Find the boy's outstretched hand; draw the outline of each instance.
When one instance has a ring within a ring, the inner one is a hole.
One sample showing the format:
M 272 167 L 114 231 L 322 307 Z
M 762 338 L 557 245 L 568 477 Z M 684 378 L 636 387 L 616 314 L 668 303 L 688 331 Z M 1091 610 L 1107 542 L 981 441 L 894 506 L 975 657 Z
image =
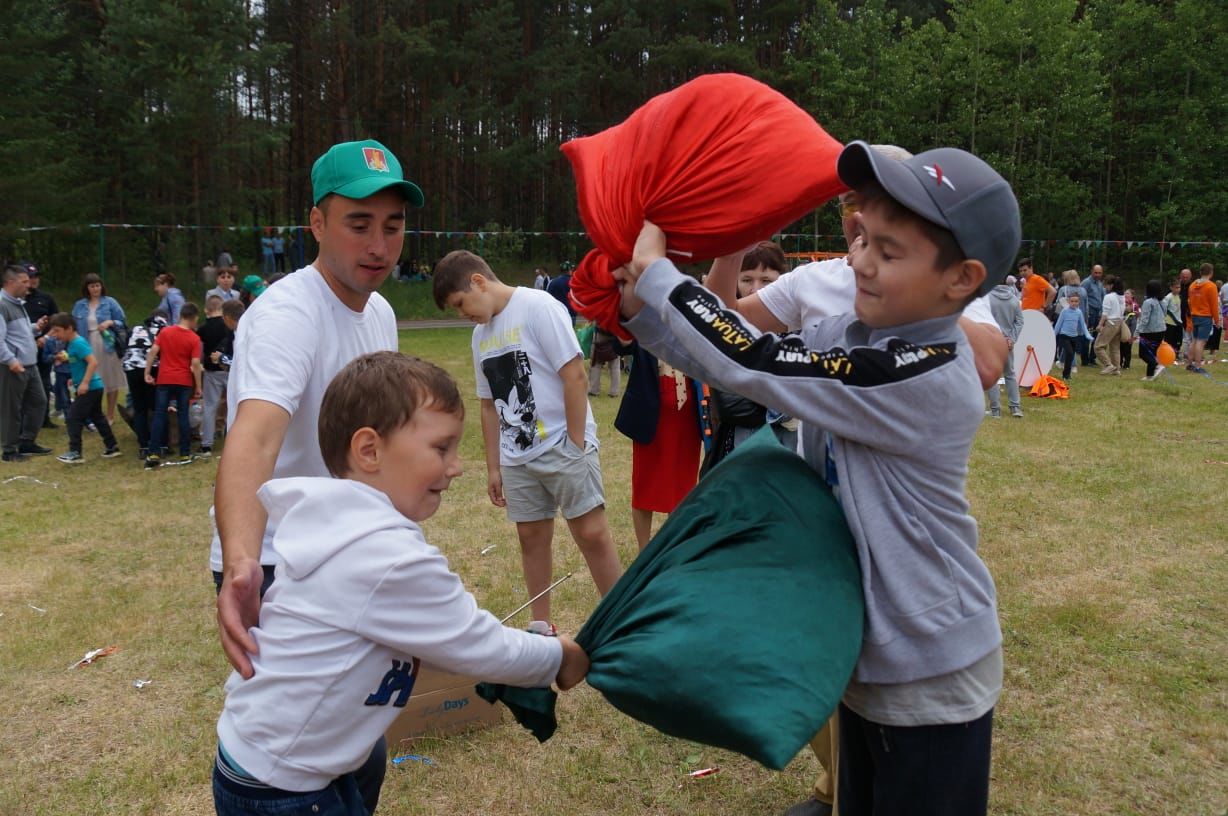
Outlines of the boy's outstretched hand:
M 590 661 L 584 650 L 571 637 L 559 634 L 558 639 L 563 649 L 562 661 L 555 681 L 558 688 L 563 691 L 569 690 L 579 684 L 586 676 L 590 667 Z

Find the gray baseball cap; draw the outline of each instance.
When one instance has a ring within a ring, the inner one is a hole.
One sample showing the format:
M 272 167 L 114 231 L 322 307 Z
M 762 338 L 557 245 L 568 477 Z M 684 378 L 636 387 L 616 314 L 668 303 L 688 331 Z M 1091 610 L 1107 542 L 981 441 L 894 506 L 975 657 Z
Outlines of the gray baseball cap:
M 1008 182 L 984 161 L 970 153 L 956 148 L 940 148 L 923 152 L 903 161 L 895 161 L 878 154 L 865 141 L 853 141 L 846 146 L 837 161 L 837 172 L 842 181 L 854 189 L 870 181 L 877 181 L 889 195 L 907 209 L 925 219 L 950 231 L 967 258 L 977 260 L 985 265 L 987 274 L 979 292 L 985 294 L 1002 281 L 1011 270 L 1021 242 L 1022 234 L 1018 203 Z

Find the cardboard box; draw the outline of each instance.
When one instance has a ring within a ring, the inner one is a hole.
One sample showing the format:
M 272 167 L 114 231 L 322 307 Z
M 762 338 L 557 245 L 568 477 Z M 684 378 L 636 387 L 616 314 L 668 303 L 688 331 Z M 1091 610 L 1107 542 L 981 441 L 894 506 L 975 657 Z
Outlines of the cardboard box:
M 385 736 L 390 750 L 406 740 L 425 735 L 444 735 L 487 728 L 500 723 L 503 706 L 489 703 L 476 694 L 474 687 L 478 681 L 473 678 L 441 671 L 423 666 L 419 670 L 410 698 L 400 715 L 386 731 Z

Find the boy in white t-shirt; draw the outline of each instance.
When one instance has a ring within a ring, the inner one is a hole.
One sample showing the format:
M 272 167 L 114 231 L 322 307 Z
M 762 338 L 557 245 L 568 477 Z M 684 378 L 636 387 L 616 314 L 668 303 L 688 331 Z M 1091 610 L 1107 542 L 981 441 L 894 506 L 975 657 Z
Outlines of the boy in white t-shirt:
M 528 593 L 535 597 L 549 585 L 552 577 L 552 541 L 555 515 L 561 511 L 602 596 L 615 584 L 622 571 L 606 520 L 595 424 L 588 401 L 588 379 L 580 349 L 567 312 L 548 292 L 503 284 L 482 258 L 467 251 L 453 251 L 440 260 L 433 273 L 433 296 L 439 309 L 450 308 L 477 324 L 471 340 L 488 475 L 488 496 L 496 506 L 506 508 L 509 519 L 516 523 Z M 533 631 L 552 631 L 548 594 L 533 602 Z
M 588 657 L 572 639 L 542 637 L 507 627 L 477 605 L 439 551 L 427 543 L 418 524 L 435 513 L 450 482 L 462 473 L 458 448 L 463 429 L 463 403 L 454 381 L 439 367 L 389 350 L 358 357 L 337 375 L 323 397 L 319 424 L 320 450 L 331 476 L 275 479 L 261 487 L 259 497 L 278 527 L 274 541 L 282 560 L 261 609 L 259 626 L 251 631 L 260 648 L 252 657 L 254 675 L 245 681 L 237 671 L 228 679 L 213 778 L 214 807 L 221 816 L 250 812 L 321 813 L 363 816 L 368 813 L 354 775 L 409 699 L 422 664 L 514 685 L 573 687 L 587 675 Z

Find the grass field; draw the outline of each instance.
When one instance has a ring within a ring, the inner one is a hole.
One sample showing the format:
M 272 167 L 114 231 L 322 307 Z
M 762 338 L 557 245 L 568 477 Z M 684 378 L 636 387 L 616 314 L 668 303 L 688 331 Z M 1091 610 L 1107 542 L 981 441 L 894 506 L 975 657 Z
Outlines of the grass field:
M 996 814 L 1196 814 L 1222 816 L 1228 811 L 1228 588 L 1228 387 L 1178 371 L 1170 384 L 1097 376 L 1085 370 L 1074 379 L 1070 401 L 1025 400 L 1026 418 L 986 421 L 976 441 L 968 491 L 982 530 L 981 552 L 997 581 L 1006 655 L 1005 686 L 996 719 L 991 811 Z M 101 461 L 99 439 L 86 435 L 87 464 L 69 469 L 49 457 L 0 470 L 0 816 L 83 814 L 211 814 L 209 778 L 227 665 L 217 642 L 207 560 L 213 461 L 145 473 L 135 457 L 135 442 L 125 427 L 119 431 L 125 457 Z M 561 697 L 559 734 L 542 746 L 508 718 L 492 731 L 417 741 L 412 750 L 436 761 L 434 769 L 411 762 L 388 769 L 382 814 L 775 814 L 806 795 L 818 766 L 806 751 L 780 774 L 733 755 L 664 737 L 616 712 L 591 688 Z M 467 470 L 425 527 L 481 602 L 495 612 L 515 608 L 524 595 L 513 528 L 486 499 L 476 401 L 469 398 L 463 453 Z M 636 554 L 628 506 L 629 444 L 610 427 L 617 401 L 595 397 L 611 522 L 624 562 Z M 559 625 L 574 632 L 597 601 L 580 556 L 559 525 L 556 571 L 578 570 L 554 600 Z M 472 395 L 467 329 L 403 332 L 402 348 L 448 367 Z M 89 650 L 113 644 L 121 650 L 83 669 L 68 669 Z M 685 772 L 715 765 L 721 773 L 683 784 Z M 39 438 L 60 452 L 66 445 L 62 428 Z M 1212 372 L 1228 381 L 1228 364 Z

